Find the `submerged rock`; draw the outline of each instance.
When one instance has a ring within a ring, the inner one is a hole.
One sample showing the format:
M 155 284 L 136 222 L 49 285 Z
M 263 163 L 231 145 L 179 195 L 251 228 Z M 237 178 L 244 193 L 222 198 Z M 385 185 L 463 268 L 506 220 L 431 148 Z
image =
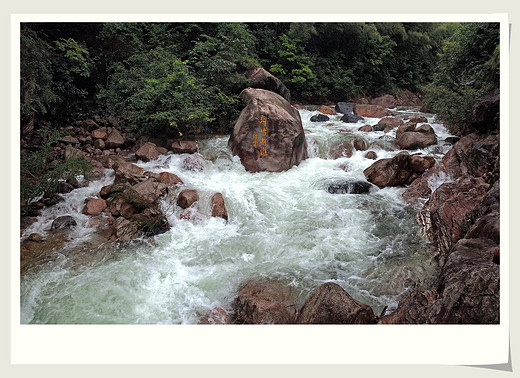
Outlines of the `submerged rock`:
M 370 189 L 373 186 L 369 183 L 364 181 L 353 181 L 347 180 L 345 181 L 337 182 L 329 184 L 327 188 L 327 191 L 332 194 L 358 194 L 369 193 Z
M 234 322 L 240 324 L 294 324 L 297 311 L 297 303 L 294 290 L 289 286 L 284 285 L 277 283 L 261 281 L 248 281 L 239 288 L 237 296 L 233 302 L 233 308 L 235 315 Z
M 228 218 L 228 215 L 223 196 L 221 193 L 215 193 L 211 198 L 211 213 L 212 217 L 219 217 L 225 219 L 227 222 Z
M 345 290 L 335 283 L 329 282 L 317 287 L 311 294 L 304 304 L 298 316 L 297 321 L 298 324 L 372 324 L 376 323 L 376 318 L 371 308 L 367 305 L 359 302 L 352 298 Z
M 299 112 L 282 97 L 275 93 L 260 89 L 246 88 L 241 93 L 240 97 L 245 101 L 246 105 L 240 114 L 229 140 L 228 145 L 233 155 L 238 155 L 246 170 L 253 172 L 265 171 L 278 172 L 287 170 L 308 157 L 307 150 L 307 144 Z M 266 145 L 261 145 L 263 140 Z

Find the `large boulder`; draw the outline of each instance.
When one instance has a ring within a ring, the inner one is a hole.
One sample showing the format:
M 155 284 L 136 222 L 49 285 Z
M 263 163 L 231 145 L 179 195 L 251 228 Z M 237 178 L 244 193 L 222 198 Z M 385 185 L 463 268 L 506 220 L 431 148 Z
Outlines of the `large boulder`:
M 373 105 L 378 105 L 385 108 L 395 108 L 397 105 L 397 101 L 395 97 L 391 95 L 387 94 L 370 100 L 370 104 Z
M 185 189 L 179 193 L 179 195 L 177 199 L 177 205 L 184 209 L 188 208 L 189 207 L 194 203 L 199 200 L 199 195 L 196 189 Z
M 183 181 L 176 175 L 168 172 L 162 172 L 158 174 L 158 180 L 162 183 L 168 186 L 175 186 L 182 185 Z
M 345 290 L 335 283 L 329 282 L 317 287 L 311 294 L 304 304 L 298 316 L 297 321 L 298 324 L 372 324 L 376 323 L 376 318 L 371 308 L 367 305 L 359 302 L 352 298 Z
M 86 200 L 85 206 L 82 212 L 83 214 L 88 215 L 97 215 L 101 214 L 106 207 L 107 209 L 107 203 L 104 199 L 100 198 L 90 198 Z
M 170 144 L 170 148 L 174 153 L 178 154 L 187 153 L 191 154 L 194 153 L 198 151 L 198 146 L 196 142 L 192 141 L 174 141 Z
M 295 297 L 295 292 L 291 287 L 277 283 L 261 281 L 248 281 L 239 288 L 237 296 L 233 302 L 233 308 L 235 315 L 235 323 L 242 324 L 291 324 L 295 323 L 298 304 Z
M 288 101 L 290 101 L 290 92 L 280 79 L 279 79 L 261 67 L 257 67 L 246 72 L 246 76 L 251 82 L 251 88 L 257 88 L 264 89 L 278 94 Z
M 115 235 L 119 241 L 128 241 L 142 236 L 147 237 L 153 236 L 165 232 L 169 229 L 169 225 L 165 216 L 155 207 L 151 207 L 146 209 L 141 213 L 134 214 L 125 219 L 123 216 L 118 217 L 115 222 Z
M 434 192 L 416 217 L 417 222 L 422 226 L 429 240 L 437 244 L 442 255 L 448 254 L 453 245 L 468 232 L 472 222 L 469 218 L 470 214 L 482 200 L 486 194 L 489 186 L 482 178 L 466 177 L 461 177 L 454 181 L 443 184 Z
M 380 187 L 391 186 L 400 186 L 408 183 L 414 172 L 412 167 L 411 158 L 407 151 L 403 151 L 392 158 L 382 159 L 375 162 L 363 172 L 368 181 Z
M 378 105 L 360 104 L 355 104 L 354 107 L 354 114 L 363 117 L 376 118 L 380 118 L 385 117 L 389 115 L 389 111 L 386 109 Z
M 116 148 L 124 146 L 125 140 L 121 134 L 117 129 L 113 128 L 109 135 L 108 136 L 105 142 L 105 146 L 108 148 Z
M 128 182 L 131 184 L 135 184 L 145 179 L 144 173 L 144 169 L 133 164 L 125 161 L 119 160 L 112 166 L 115 172 L 115 183 L 124 182 Z
M 378 125 L 382 125 L 384 130 L 385 127 L 386 128 L 390 128 L 392 129 L 400 126 L 404 123 L 401 118 L 388 116 L 390 117 L 383 117 L 378 123 Z
M 342 102 L 338 102 L 335 106 L 335 110 L 337 113 L 348 114 L 354 114 L 354 104 L 352 103 Z
M 400 134 L 396 141 L 400 149 L 408 149 L 408 150 L 425 148 L 426 147 L 437 143 L 436 135 L 433 129 L 430 125 L 423 125 L 416 128 L 412 131 L 407 131 Z
M 260 89 L 246 88 L 241 92 L 240 96 L 246 104 L 237 121 L 229 140 L 228 145 L 233 155 L 238 155 L 246 170 L 253 172 L 265 171 L 278 172 L 287 170 L 308 157 L 306 140 L 299 112 L 287 101 L 276 93 Z M 265 141 L 265 146 L 262 146 L 262 141 Z
M 158 198 L 166 193 L 167 185 L 163 184 L 163 183 L 152 178 L 150 178 L 137 184 L 132 186 L 131 190 L 133 195 L 135 192 L 140 198 L 145 200 L 147 203 L 151 204 L 155 202 Z

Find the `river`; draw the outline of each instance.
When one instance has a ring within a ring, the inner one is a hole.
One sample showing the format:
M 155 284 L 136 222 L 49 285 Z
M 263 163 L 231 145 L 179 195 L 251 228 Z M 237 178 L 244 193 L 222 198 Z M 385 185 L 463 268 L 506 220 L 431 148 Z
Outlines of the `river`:
M 323 123 L 310 122 L 310 117 L 318 112 L 299 110 L 308 141 L 309 159 L 283 173 L 249 173 L 227 149 L 228 135 L 199 140 L 200 152 L 206 159 L 203 172 L 182 170 L 183 155 L 163 155 L 154 161 L 136 164 L 152 172 L 168 171 L 179 176 L 185 184 L 182 188 L 194 188 L 200 192 L 199 208 L 202 214 L 196 221 L 179 220 L 180 209 L 175 204 L 175 194 L 167 196 L 160 202 L 171 226 L 170 231 L 148 240 L 139 240 L 129 243 L 93 243 L 94 229 L 87 216 L 81 214 L 85 198 L 97 194 L 102 186 L 112 182 L 114 173 L 109 170 L 103 179 L 64 195 L 65 201 L 44 211 L 22 236 L 22 241 L 32 233 L 47 235 L 53 219 L 58 215 L 72 215 L 79 222 L 63 247 L 54 251 L 52 257 L 25 270 L 21 277 L 20 307 L 22 324 L 197 324 L 201 315 L 216 306 L 231 311 L 231 303 L 241 283 L 252 278 L 275 280 L 294 287 L 302 303 L 319 284 L 329 281 L 337 283 L 356 299 L 371 306 L 377 315 L 387 305 L 389 312 L 396 308 L 399 295 L 410 286 L 429 286 L 435 271 L 431 248 L 413 219 L 418 208 L 407 204 L 400 198 L 404 188 L 372 188 L 368 194 L 329 194 L 326 189 L 329 183 L 341 179 L 365 180 L 363 170 L 375 162 L 364 157 L 366 151 L 357 151 L 349 158 L 330 159 L 330 149 L 335 142 L 360 137 L 365 139 L 380 158 L 392 157 L 399 152 L 394 140 L 396 131 L 363 133 L 356 131 L 363 124 L 376 124 L 380 119 L 368 118 L 363 123 L 347 124 L 340 121 L 338 115 Z M 451 146 L 443 142 L 449 134 L 442 124 L 435 123 L 432 114 L 410 113 L 425 115 L 437 134 L 438 144 L 419 151 L 440 161 Z M 208 216 L 210 197 L 216 192 L 223 193 L 230 221 Z M 408 109 L 397 109 L 402 113 L 409 113 Z

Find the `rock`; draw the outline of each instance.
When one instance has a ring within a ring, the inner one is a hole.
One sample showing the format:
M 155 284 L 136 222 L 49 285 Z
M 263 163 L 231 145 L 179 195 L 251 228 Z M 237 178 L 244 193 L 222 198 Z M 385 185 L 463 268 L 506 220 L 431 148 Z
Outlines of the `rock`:
M 422 116 L 415 116 L 411 117 L 408 117 L 408 123 L 416 123 L 414 124 L 423 123 L 427 123 L 428 121 L 426 117 Z
M 327 191 L 332 194 L 358 194 L 369 193 L 370 189 L 372 186 L 369 182 L 362 181 L 344 180 L 346 181 L 335 182 L 328 185 Z
M 249 281 L 242 285 L 239 289 L 236 297 L 233 302 L 233 308 L 235 315 L 235 323 L 242 324 L 294 324 L 297 311 L 297 304 L 294 291 L 290 286 L 286 286 L 276 283 L 260 281 Z
M 145 144 L 138 149 L 135 153 L 137 158 L 142 160 L 146 162 L 148 161 L 157 159 L 160 155 L 160 153 L 157 147 L 154 143 L 148 142 L 145 143 Z
M 97 129 L 93 131 L 92 132 L 91 134 L 92 138 L 97 139 L 102 139 L 104 140 L 108 138 L 108 135 L 106 127 L 102 127 L 104 128 Z
M 82 213 L 86 215 L 97 215 L 101 214 L 102 211 L 107 208 L 107 203 L 104 199 L 98 198 L 90 198 L 86 200 L 86 203 Z
M 119 241 L 128 241 L 139 237 L 139 225 L 135 222 L 133 222 L 121 216 L 117 218 L 114 225 L 116 236 Z
M 65 161 L 69 161 L 75 159 L 83 159 L 84 157 L 84 153 L 80 150 L 70 146 L 66 146 L 64 152 L 64 157 Z
M 324 122 L 329 120 L 329 117 L 323 114 L 319 114 L 312 116 L 310 119 L 311 122 Z
M 372 130 L 372 126 L 368 125 L 365 125 L 361 127 L 358 130 L 358 131 L 363 132 L 371 132 Z
M 47 198 L 42 199 L 43 203 L 46 207 L 53 206 L 62 201 L 63 201 L 63 197 L 59 194 L 57 193 L 53 193 L 48 196 L 48 198 Z
M 117 118 L 112 115 L 109 115 L 107 119 L 108 123 L 114 128 L 119 128 L 119 124 L 118 123 Z
M 400 149 L 421 149 L 426 147 L 437 143 L 437 139 L 434 132 L 430 133 L 416 131 L 420 128 L 413 132 L 405 132 L 397 139 L 397 143 Z
M 125 161 L 118 161 L 112 166 L 115 171 L 115 178 L 114 182 L 116 183 L 126 181 L 133 185 L 141 181 L 144 177 L 143 172 L 144 174 L 144 169 L 133 164 Z
M 41 242 L 45 240 L 43 236 L 37 233 L 31 233 L 27 239 L 28 241 L 37 242 L 37 243 Z
M 72 136 L 63 136 L 58 139 L 58 143 L 59 142 L 67 144 L 73 144 L 77 145 L 80 144 L 80 143 L 78 139 Z
M 85 129 L 88 131 L 92 131 L 96 129 L 99 129 L 100 127 L 94 120 L 89 118 L 89 119 L 82 120 L 76 121 L 76 125 Z
M 444 139 L 445 143 L 453 145 L 457 143 L 460 139 L 459 137 L 448 137 L 445 140 Z
M 109 134 L 105 142 L 105 146 L 108 148 L 115 148 L 123 146 L 125 142 L 125 140 L 121 134 L 117 129 L 113 128 L 111 132 Z
M 386 125 L 382 124 L 377 124 L 372 126 L 372 131 L 384 131 L 386 127 Z
M 167 220 L 161 212 L 155 207 L 150 207 L 145 209 L 142 213 L 133 214 L 127 219 L 121 216 L 117 218 L 115 224 L 116 236 L 119 241 L 128 241 L 142 236 L 149 237 L 165 232 L 170 228 Z
M 139 183 L 131 187 L 132 191 L 136 193 L 140 198 L 144 199 L 147 203 L 151 204 L 155 202 L 158 198 L 166 193 L 167 185 L 164 184 L 152 178 L 150 178 L 145 181 Z
M 174 153 L 179 154 L 187 153 L 189 154 L 196 153 L 198 150 L 198 146 L 196 142 L 192 141 L 175 141 L 171 143 L 170 148 Z
M 197 191 L 198 190 L 191 189 L 187 189 L 182 191 L 181 191 L 177 199 L 177 205 L 184 209 L 188 208 L 189 207 L 195 202 L 199 200 L 199 195 Z
M 492 258 L 493 263 L 498 264 L 500 264 L 500 249 L 495 249 L 493 256 L 493 260 Z
M 400 125 L 399 125 L 397 130 L 396 133 L 396 140 L 397 140 L 401 137 L 403 133 L 408 132 L 414 132 L 416 128 L 416 124 L 412 123 L 405 123 Z
M 224 199 L 221 193 L 215 193 L 211 198 L 211 213 L 212 217 L 219 217 L 225 219 L 227 222 L 228 218 L 228 215 L 224 200 Z
M 231 318 L 229 314 L 228 314 L 226 310 L 220 307 L 216 307 L 211 310 L 207 313 L 202 316 L 197 324 L 231 324 Z
M 392 129 L 400 126 L 404 124 L 404 123 L 401 118 L 395 117 L 383 117 L 378 123 L 378 125 L 382 125 L 384 129 L 388 127 Z
M 316 288 L 305 302 L 297 318 L 297 324 L 372 324 L 376 323 L 376 318 L 372 310 L 369 306 L 359 302 L 352 298 L 345 290 L 335 283 L 329 282 L 321 285 Z
M 501 95 L 497 94 L 486 98 L 480 101 L 473 107 L 471 121 L 471 125 L 481 133 L 494 131 L 498 129 L 499 125 L 500 99 L 500 96 Z
M 370 104 L 373 105 L 378 105 L 384 108 L 395 108 L 397 105 L 397 101 L 394 96 L 387 94 L 380 97 L 375 98 L 371 100 L 370 99 Z
M 410 155 L 405 150 L 392 158 L 382 159 L 375 162 L 363 172 L 368 181 L 380 187 L 391 186 L 398 186 L 408 184 L 413 172 Z
M 337 113 L 334 110 L 329 107 L 325 105 L 322 105 L 318 110 L 320 113 L 330 115 L 334 115 Z
M 435 323 L 454 324 L 498 324 L 500 320 L 500 278 L 499 265 L 495 264 L 492 260 L 496 246 L 492 241 L 482 238 L 477 239 L 462 239 L 457 242 L 442 269 L 439 286 L 441 288 L 438 300 L 432 305 L 431 317 Z
M 365 158 L 375 160 L 377 159 L 377 155 L 375 151 L 369 151 L 365 154 Z
M 185 157 L 182 164 L 182 168 L 186 170 L 193 171 L 203 171 L 204 169 L 204 160 L 201 154 L 197 153 L 195 153 Z
M 162 183 L 168 186 L 175 186 L 182 185 L 183 181 L 176 175 L 168 172 L 160 172 L 158 176 L 158 180 Z
M 119 214 L 123 217 L 128 219 L 129 218 L 134 214 L 138 213 L 137 212 L 137 209 L 132 205 L 128 203 L 124 202 L 122 202 L 118 210 Z
M 454 244 L 468 232 L 471 225 L 467 218 L 484 197 L 489 187 L 481 178 L 467 177 L 461 177 L 453 182 L 445 183 L 435 190 L 422 209 L 416 216 L 416 220 L 423 229 L 429 240 L 437 244 L 442 255 L 448 254 Z
M 362 122 L 363 118 L 357 115 L 353 114 L 344 114 L 341 118 L 340 120 L 343 122 L 348 123 L 356 123 L 361 120 Z
M 100 198 L 105 199 L 105 200 L 115 193 L 121 193 L 125 191 L 127 189 L 131 187 L 131 185 L 127 182 L 123 182 L 114 184 L 110 185 L 107 185 L 102 187 L 99 193 Z
M 416 94 L 407 89 L 400 89 L 396 91 L 397 106 L 421 106 L 422 104 L 422 99 Z
M 105 141 L 104 143 L 103 139 L 96 139 L 94 142 L 95 149 L 96 148 L 102 150 L 105 148 Z
M 67 229 L 76 226 L 77 224 L 76 220 L 71 216 L 65 215 L 67 216 L 60 216 L 55 219 L 52 223 L 51 228 L 51 230 L 58 230 Z
M 229 140 L 228 145 L 233 155 L 238 155 L 246 170 L 253 172 L 265 171 L 278 172 L 287 170 L 308 157 L 307 150 L 307 144 L 299 113 L 290 103 L 275 93 L 259 89 L 246 88 L 242 91 L 240 96 L 246 104 L 237 121 Z M 266 147 L 263 155 L 261 149 L 262 129 L 265 133 Z M 253 138 L 257 134 L 258 142 L 257 148 L 253 144 Z
M 405 292 L 399 300 L 398 307 L 394 312 L 381 318 L 378 324 L 428 324 L 432 322 L 430 315 L 431 307 L 436 297 L 436 291 L 423 291 L 419 289 L 413 289 Z
M 377 105 L 359 104 L 355 104 L 354 107 L 354 114 L 358 115 L 359 116 L 373 118 L 380 118 L 388 116 L 389 114 L 388 110 L 383 108 L 383 107 Z
M 73 190 L 75 189 L 73 185 L 64 181 L 60 181 L 57 185 L 57 193 L 66 194 L 64 193 L 69 193 Z
M 353 146 L 351 141 L 338 141 L 336 142 L 335 142 L 331 145 L 329 154 L 332 159 L 337 159 L 343 157 L 348 157 L 348 158 L 352 157 L 353 153 Z
M 355 149 L 359 151 L 363 151 L 368 149 L 368 145 L 367 141 L 361 138 L 357 137 L 356 136 L 353 140 L 353 145 Z
M 180 219 L 192 221 L 194 223 L 199 223 L 204 219 L 204 215 L 197 210 L 199 209 L 197 208 L 196 203 L 191 206 L 185 209 L 180 213 L 179 218 Z
M 253 69 L 246 72 L 246 76 L 251 82 L 251 87 L 254 88 L 264 89 L 278 94 L 288 101 L 290 101 L 290 92 L 280 79 L 279 79 L 261 67 L 257 67 Z
M 429 156 L 420 156 L 414 155 L 412 156 L 411 157 L 411 162 L 413 171 L 420 173 L 424 173 L 427 170 L 431 168 L 435 165 L 435 160 L 433 157 Z
M 338 102 L 335 106 L 335 110 L 337 113 L 348 114 L 354 114 L 354 104 L 352 103 L 342 102 Z

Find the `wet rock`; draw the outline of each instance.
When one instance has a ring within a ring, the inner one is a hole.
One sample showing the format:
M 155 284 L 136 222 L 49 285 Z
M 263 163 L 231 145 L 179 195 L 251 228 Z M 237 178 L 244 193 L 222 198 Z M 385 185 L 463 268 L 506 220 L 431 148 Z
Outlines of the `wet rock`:
M 355 104 L 354 107 L 354 114 L 358 115 L 359 116 L 373 118 L 380 118 L 385 117 L 389 115 L 389 111 L 386 109 L 382 107 L 377 105 L 359 104 Z
M 368 181 L 380 187 L 391 186 L 400 186 L 408 183 L 414 171 L 412 167 L 410 155 L 405 150 L 392 158 L 378 160 L 363 172 Z
M 469 230 L 471 223 L 468 219 L 469 215 L 482 200 L 490 186 L 480 178 L 466 177 L 461 177 L 453 182 L 443 184 L 434 192 L 416 217 L 417 222 L 422 226 L 429 240 L 437 244 L 442 255 L 448 254 L 454 244 L 466 234 Z
M 378 127 L 382 127 L 384 131 L 385 128 L 389 128 L 392 129 L 400 126 L 404 124 L 404 123 L 401 118 L 395 117 L 384 117 L 377 123 Z
M 330 157 L 333 159 L 337 159 L 342 157 L 346 157 L 348 158 L 352 157 L 354 148 L 351 141 L 339 141 L 333 143 L 330 148 Z
M 195 153 L 198 151 L 198 146 L 196 142 L 192 141 L 175 141 L 171 143 L 170 147 L 171 151 L 177 154 L 181 154 L 186 153 L 190 154 Z
M 353 145 L 355 149 L 356 150 L 360 151 L 364 151 L 368 149 L 368 145 L 367 141 L 361 138 L 357 137 L 356 136 L 353 140 Z
M 394 96 L 390 95 L 391 94 L 387 94 L 370 100 L 370 104 L 374 105 L 378 105 L 384 108 L 395 108 L 397 105 L 397 101 Z
M 433 167 L 435 164 L 435 160 L 433 157 L 429 156 L 420 156 L 415 155 L 411 156 L 411 162 L 413 171 L 420 173 L 422 173 Z
M 165 232 L 170 228 L 167 220 L 161 212 L 156 207 L 151 207 L 146 209 L 141 213 L 131 215 L 128 219 L 121 216 L 116 219 L 115 224 L 116 236 L 119 241 L 128 241 L 142 236 L 149 237 Z
M 216 307 L 211 310 L 200 318 L 198 324 L 231 324 L 232 322 L 231 317 L 226 310 L 220 307 Z
M 36 242 L 38 243 L 43 241 L 46 239 L 43 236 L 37 233 L 31 233 L 27 239 L 27 240 L 32 242 Z
M 330 115 L 335 115 L 336 113 L 331 107 L 324 105 L 322 105 L 318 110 L 320 113 Z
M 416 124 L 412 123 L 406 123 L 399 125 L 397 130 L 396 133 L 396 139 L 399 139 L 402 135 L 403 133 L 408 132 L 412 132 L 415 130 L 416 126 Z
M 121 193 L 125 191 L 127 189 L 131 187 L 131 185 L 127 182 L 121 182 L 115 184 L 103 186 L 100 191 L 99 194 L 100 197 L 105 200 L 115 193 Z
M 194 203 L 194 204 L 187 208 L 182 211 L 179 216 L 179 219 L 188 220 L 193 222 L 194 223 L 199 223 L 205 218 L 203 214 L 198 211 L 198 206 L 197 208 L 196 203 Z
M 66 215 L 64 216 L 60 216 L 55 219 L 52 223 L 51 228 L 51 230 L 57 230 L 68 229 L 77 225 L 77 223 L 75 219 L 71 216 Z
M 162 183 L 168 186 L 175 186 L 182 185 L 183 181 L 176 175 L 168 172 L 160 172 L 158 176 L 158 180 Z
M 317 287 L 311 294 L 304 304 L 298 316 L 297 321 L 298 324 L 373 324 L 377 321 L 372 309 L 367 305 L 359 302 L 352 298 L 345 290 L 335 283 L 329 282 Z
M 371 132 L 372 130 L 372 126 L 368 125 L 365 125 L 361 127 L 358 130 L 358 131 L 363 132 Z
M 352 103 L 342 102 L 338 102 L 335 106 L 335 110 L 337 113 L 348 114 L 354 114 L 354 104 Z
M 365 154 L 365 158 L 375 160 L 377 159 L 377 155 L 375 151 L 369 151 Z
M 138 149 L 135 153 L 136 157 L 146 162 L 148 161 L 157 159 L 160 155 L 160 153 L 157 147 L 154 143 L 148 142 L 145 143 L 145 144 Z
M 420 149 L 437 143 L 437 139 L 434 130 L 428 125 L 423 125 L 412 131 L 408 131 L 404 132 L 398 137 L 396 141 L 398 145 L 401 149 Z
M 410 116 L 412 117 L 407 117 L 408 123 L 412 124 L 415 123 L 415 124 L 422 123 L 427 123 L 428 121 L 426 117 L 422 116 Z
M 204 160 L 201 154 L 197 153 L 195 153 L 185 157 L 183 160 L 182 167 L 184 170 L 193 171 L 203 171 L 204 169 Z
M 215 193 L 211 198 L 211 213 L 212 217 L 219 217 L 225 219 L 227 222 L 228 218 L 228 215 L 223 196 L 221 193 Z
M 297 304 L 294 291 L 291 287 L 276 283 L 260 281 L 248 281 L 239 288 L 237 296 L 233 302 L 233 308 L 235 315 L 234 322 L 240 324 L 294 324 L 297 311 Z
M 233 155 L 238 155 L 246 170 L 253 172 L 265 171 L 278 172 L 290 169 L 293 165 L 297 165 L 303 160 L 307 158 L 307 144 L 299 113 L 290 103 L 275 93 L 259 89 L 246 88 L 242 91 L 240 97 L 245 101 L 246 106 L 242 111 L 235 125 L 229 140 L 228 145 Z M 261 155 L 261 148 L 262 130 L 264 130 L 266 142 L 266 156 Z M 258 142 L 257 148 L 253 144 L 253 138 L 257 134 Z M 265 126 L 261 121 L 265 119 Z
M 324 122 L 329 120 L 329 117 L 323 114 L 319 114 L 312 116 L 310 119 L 311 122 Z
M 154 203 L 157 199 L 166 193 L 167 185 L 164 184 L 152 178 L 150 178 L 131 187 L 132 194 L 137 194 L 140 198 L 145 200 L 146 202 L 150 204 Z M 128 193 L 128 189 L 124 193 Z
M 199 195 L 197 191 L 198 190 L 191 189 L 187 189 L 182 191 L 181 191 L 177 199 L 177 205 L 184 209 L 188 208 L 189 207 L 195 202 L 199 200 Z
M 332 183 L 327 186 L 327 191 L 332 194 L 356 194 L 369 193 L 370 189 L 373 186 L 369 183 L 364 181 L 344 180 L 346 181 L 341 181 Z
M 83 214 L 88 215 L 97 215 L 101 214 L 102 211 L 107 208 L 107 203 L 104 199 L 100 198 L 90 198 L 86 200 L 85 206 L 82 212 Z
M 445 142 L 445 143 L 453 145 L 459 141 L 461 139 L 458 137 L 448 137 L 444 140 Z
M 290 92 L 281 80 L 276 77 L 261 67 L 257 67 L 253 69 L 246 72 L 246 76 L 251 82 L 251 88 L 257 88 L 267 90 L 276 93 L 281 96 L 288 101 L 290 101 Z
M 117 129 L 113 128 L 111 132 L 109 134 L 105 142 L 105 146 L 108 148 L 115 148 L 123 146 L 125 142 L 125 140 L 121 134 Z
M 363 120 L 363 118 L 357 115 L 353 114 L 344 114 L 341 118 L 340 120 L 343 122 L 348 123 L 356 123 Z
M 59 194 L 57 193 L 53 193 L 48 196 L 49 197 L 42 199 L 43 203 L 46 207 L 53 206 L 57 204 L 62 201 L 63 201 L 63 197 Z
M 399 300 L 398 307 L 393 313 L 384 316 L 380 319 L 379 324 L 427 324 L 431 323 L 430 313 L 432 305 L 436 298 L 437 293 L 433 290 L 429 291 L 425 291 L 418 289 L 414 289 L 406 291 Z

